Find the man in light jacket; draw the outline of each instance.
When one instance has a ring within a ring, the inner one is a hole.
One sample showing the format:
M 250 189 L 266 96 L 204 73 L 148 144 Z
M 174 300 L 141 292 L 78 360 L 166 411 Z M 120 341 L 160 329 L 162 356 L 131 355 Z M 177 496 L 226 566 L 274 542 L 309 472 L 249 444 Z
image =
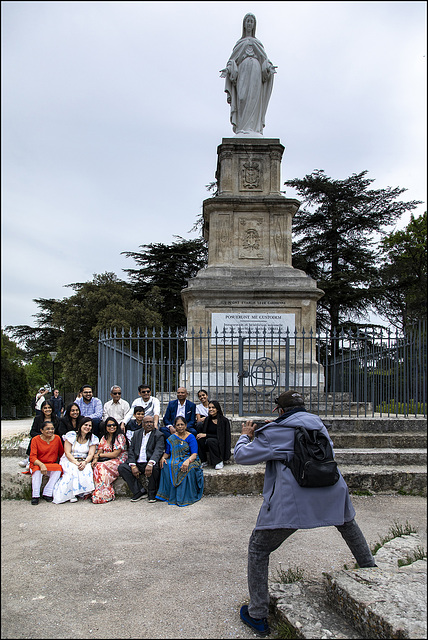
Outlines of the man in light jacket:
M 308 431 L 318 429 L 332 442 L 325 426 L 319 417 L 306 412 L 303 397 L 296 391 L 290 390 L 281 394 L 276 400 L 279 416 L 276 420 L 259 427 L 249 420 L 242 424 L 242 431 L 233 452 L 236 463 L 252 465 L 266 461 L 266 466 L 263 493 L 264 500 L 249 542 L 248 557 L 248 580 L 250 603 L 241 607 L 240 616 L 242 621 L 260 636 L 270 634 L 267 618 L 269 609 L 268 575 L 269 555 L 298 529 L 307 529 L 333 525 L 338 529 L 361 568 L 377 566 L 364 536 L 354 519 L 355 511 L 350 498 L 348 488 L 340 473 L 338 481 L 332 486 L 309 488 L 300 486 L 295 479 L 290 468 L 282 462 L 292 460 L 294 450 L 295 426 L 304 426 Z

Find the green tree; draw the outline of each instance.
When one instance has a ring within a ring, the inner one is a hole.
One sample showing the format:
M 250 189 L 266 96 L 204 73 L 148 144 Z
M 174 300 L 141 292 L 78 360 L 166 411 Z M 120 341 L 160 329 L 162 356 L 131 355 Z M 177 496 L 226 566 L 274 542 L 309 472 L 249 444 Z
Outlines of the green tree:
M 52 363 L 51 358 L 48 352 L 44 352 L 31 358 L 31 362 L 26 363 L 24 366 L 28 381 L 31 395 L 32 400 L 33 399 L 41 386 L 52 383 Z M 56 373 L 60 366 L 56 363 L 55 368 L 55 383 L 58 387 L 60 383 L 60 375 Z
M 377 257 L 375 233 L 380 234 L 386 233 L 384 227 L 391 224 L 404 213 L 413 209 L 418 205 L 418 201 L 405 202 L 396 200 L 406 190 L 401 188 L 372 190 L 368 188 L 374 180 L 366 177 L 367 170 L 342 180 L 335 180 L 329 177 L 321 170 L 317 170 L 301 179 L 288 180 L 285 185 L 296 189 L 303 202 L 293 221 L 293 229 L 296 239 L 293 245 L 293 266 L 303 270 L 316 281 L 325 294 L 318 303 L 317 322 L 321 328 L 338 328 L 343 321 L 361 318 L 368 311 L 376 293 Z
M 419 320 L 426 320 L 427 316 L 427 211 L 416 218 L 412 215 L 409 223 L 404 230 L 395 231 L 386 236 L 381 243 L 381 266 L 379 272 L 379 296 L 374 302 L 374 308 L 392 324 L 400 328 L 411 325 Z
M 157 287 L 161 297 L 159 309 L 164 327 L 179 328 L 186 326 L 186 318 L 181 297 L 181 290 L 186 287 L 188 280 L 196 275 L 199 270 L 207 265 L 207 246 L 202 238 L 187 240 L 176 236 L 177 240 L 171 244 L 155 243 L 140 245 L 142 252 L 122 252 L 126 256 L 134 259 L 139 268 L 129 269 L 124 269 L 128 276 L 136 296 L 139 300 L 150 300 L 152 295 L 153 287 Z
M 62 300 L 46 299 L 35 299 L 40 309 L 36 316 L 37 328 L 24 326 L 8 327 L 8 331 L 31 347 L 31 355 L 37 347 L 46 354 L 51 350 L 59 352 L 55 361 L 55 371 L 58 363 L 62 363 L 62 374 L 67 385 L 77 391 L 83 383 L 91 384 L 96 390 L 97 378 L 98 340 L 99 332 L 108 329 L 126 329 L 140 327 L 160 327 L 161 319 L 156 309 L 160 301 L 159 293 L 154 289 L 151 298 L 143 302 L 136 299 L 129 284 L 118 279 L 113 272 L 94 276 L 92 281 L 67 285 L 74 290 L 74 294 Z
M 30 397 L 28 381 L 22 361 L 25 354 L 23 350 L 1 330 L 1 390 L 2 404 L 6 406 L 24 406 L 30 404 Z

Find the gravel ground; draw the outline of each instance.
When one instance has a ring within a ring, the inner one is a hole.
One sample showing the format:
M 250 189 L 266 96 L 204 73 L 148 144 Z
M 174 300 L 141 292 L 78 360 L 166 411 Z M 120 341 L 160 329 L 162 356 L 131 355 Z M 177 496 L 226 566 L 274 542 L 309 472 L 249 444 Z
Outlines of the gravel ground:
M 1 420 L 1 438 L 8 437 L 19 434 L 23 433 L 25 436 L 29 436 L 30 431 L 34 418 L 24 418 L 26 419 L 8 420 Z
M 204 496 L 201 501 L 189 507 L 181 508 L 162 503 L 148 504 L 146 500 L 132 504 L 126 497 L 104 505 L 94 505 L 87 501 L 54 505 L 42 501 L 36 508 L 25 501 L 2 501 L 2 638 L 256 638 L 239 620 L 239 608 L 248 598 L 246 582 L 246 559 L 247 543 L 261 504 L 261 496 Z M 299 567 L 304 569 L 307 577 L 321 578 L 323 570 L 340 570 L 344 563 L 352 564 L 354 559 L 334 527 L 297 532 L 271 556 L 271 573 L 275 575 L 278 568 Z M 371 545 L 387 534 L 392 523 L 411 523 L 423 537 L 426 549 L 426 499 L 417 497 L 392 495 L 353 497 L 358 522 Z

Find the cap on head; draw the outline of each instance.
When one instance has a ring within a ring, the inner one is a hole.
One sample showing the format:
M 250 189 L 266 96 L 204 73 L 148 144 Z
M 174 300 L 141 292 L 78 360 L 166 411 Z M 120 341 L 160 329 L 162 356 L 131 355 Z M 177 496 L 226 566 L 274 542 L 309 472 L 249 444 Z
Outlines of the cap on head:
M 274 410 L 277 410 L 279 408 L 285 409 L 285 408 L 297 406 L 304 406 L 304 401 L 303 396 L 298 392 L 294 390 L 289 390 L 284 392 L 277 398 L 275 400 L 276 405 Z

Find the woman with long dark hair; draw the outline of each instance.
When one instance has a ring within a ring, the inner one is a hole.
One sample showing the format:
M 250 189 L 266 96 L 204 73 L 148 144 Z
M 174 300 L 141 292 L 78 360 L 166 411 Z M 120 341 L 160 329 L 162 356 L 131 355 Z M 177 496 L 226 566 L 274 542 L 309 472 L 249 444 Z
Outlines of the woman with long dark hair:
M 65 435 L 70 431 L 76 431 L 78 421 L 81 415 L 80 409 L 77 403 L 73 402 L 67 406 L 65 414 L 61 417 L 59 426 L 58 433 L 64 441 L 65 439 Z
M 55 486 L 53 494 L 53 502 L 57 504 L 68 501 L 73 502 L 77 502 L 77 497 L 89 497 L 94 489 L 93 475 L 91 463 L 99 441 L 98 437 L 92 434 L 92 420 L 86 416 L 81 416 L 77 424 L 77 431 L 70 431 L 66 434 L 64 442 L 64 454 L 61 458 L 60 463 L 63 470 L 63 475 Z
M 209 455 L 211 464 L 217 470 L 222 469 L 225 461 L 229 460 L 231 456 L 231 429 L 229 420 L 224 416 L 219 401 L 211 400 L 208 406 L 208 416 L 203 423 L 200 431 L 196 436 L 198 444 L 198 452 L 202 463 L 202 467 L 208 466 L 207 458 L 207 454 Z
M 102 428 L 102 436 L 92 462 L 95 489 L 92 495 L 92 502 L 98 504 L 105 503 L 115 499 L 115 495 L 113 483 L 119 476 L 118 469 L 119 464 L 127 461 L 127 441 L 126 437 L 121 430 L 120 426 L 116 419 L 108 416 Z

